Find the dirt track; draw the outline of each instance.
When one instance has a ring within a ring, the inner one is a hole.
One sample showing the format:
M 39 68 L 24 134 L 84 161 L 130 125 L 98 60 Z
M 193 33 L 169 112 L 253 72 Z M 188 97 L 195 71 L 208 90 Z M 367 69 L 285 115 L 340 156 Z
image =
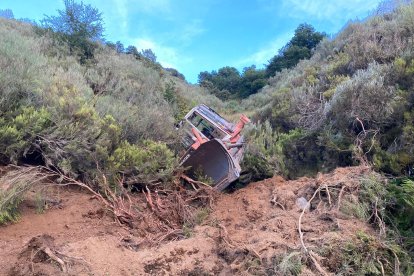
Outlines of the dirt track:
M 33 198 L 34 192 L 22 203 L 22 219 L 16 224 L 0 227 L 0 275 L 193 275 L 208 275 L 263 274 L 263 270 L 269 275 L 277 273 L 277 266 L 273 263 L 279 257 L 302 249 L 298 232 L 298 222 L 301 211 L 296 202 L 299 197 L 310 198 L 318 185 L 328 182 L 349 181 L 357 181 L 359 176 L 365 171 L 362 167 L 337 169 L 334 173 L 327 175 L 319 175 L 316 179 L 304 178 L 293 181 L 286 181 L 278 177 L 251 184 L 231 194 L 220 194 L 215 202 L 211 212 L 205 212 L 205 217 L 196 228 L 182 229 L 188 238 L 164 242 L 157 246 L 148 246 L 140 242 L 145 234 L 136 229 L 121 227 L 104 211 L 99 201 L 77 189 L 61 188 L 55 191 L 49 207 L 44 214 L 37 214 Z M 304 241 L 310 249 L 329 240 L 349 239 L 359 230 L 374 232 L 368 225 L 354 218 L 331 214 L 325 201 L 320 200 L 311 205 L 311 212 L 305 212 L 302 223 Z M 51 260 L 48 256 L 38 256 L 33 243 L 40 243 L 65 257 L 65 274 L 59 263 Z M 302 275 L 314 275 L 311 270 L 303 268 Z M 138 206 L 145 212 L 150 212 L 146 206 Z

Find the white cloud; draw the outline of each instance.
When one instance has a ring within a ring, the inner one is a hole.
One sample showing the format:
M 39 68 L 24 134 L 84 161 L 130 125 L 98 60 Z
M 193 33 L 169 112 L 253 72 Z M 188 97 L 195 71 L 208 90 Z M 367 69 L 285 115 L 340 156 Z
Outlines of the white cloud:
M 333 21 L 339 18 L 346 18 L 350 19 L 353 17 L 364 14 L 376 8 L 380 1 L 376 0 L 338 0 L 334 1 L 318 0 L 282 0 L 282 9 L 288 12 L 290 16 L 295 17 L 302 17 L 303 14 L 314 17 L 320 20 L 326 20 Z
M 114 2 L 119 18 L 118 22 L 121 22 L 120 26 L 123 33 L 127 32 L 128 24 L 128 11 L 127 7 L 128 3 L 126 2 L 129 0 L 114 0 Z
M 381 0 L 338 0 L 334 1 L 320 0 L 257 0 L 260 8 L 265 12 L 292 19 L 296 19 L 296 21 L 311 23 L 317 21 L 329 23 L 324 25 L 326 26 L 324 31 L 333 32 L 337 31 L 341 27 L 349 20 L 356 19 L 363 19 L 372 11 L 377 7 Z
M 278 37 L 269 43 L 265 45 L 255 52 L 246 57 L 241 59 L 234 64 L 238 67 L 245 66 L 249 66 L 254 64 L 260 67 L 268 62 L 271 58 L 277 54 L 279 49 L 286 45 L 286 44 L 293 36 L 293 32 L 288 32 Z
M 129 22 L 129 5 L 128 0 L 113 0 L 109 1 L 105 0 L 84 0 L 84 2 L 90 4 L 94 7 L 97 7 L 100 12 L 102 12 L 103 16 L 104 25 L 106 34 L 112 34 L 116 33 L 115 40 L 121 40 L 127 35 Z
M 105 17 L 109 19 L 108 22 L 112 22 L 112 24 L 116 24 L 116 29 L 119 33 L 118 35 L 119 39 L 126 38 L 128 34 L 129 21 L 131 20 L 131 16 L 137 13 L 146 13 L 151 14 L 158 13 L 156 14 L 166 13 L 168 14 L 171 10 L 170 0 L 113 0 L 109 2 L 102 0 L 85 0 L 88 2 L 93 2 L 98 3 L 98 7 L 104 7 L 103 13 Z
M 200 35 L 206 31 L 206 30 L 202 25 L 202 21 L 196 19 L 185 25 L 180 29 L 179 33 L 179 37 L 180 41 L 184 44 L 188 44 L 192 42 L 194 38 Z
M 132 9 L 146 13 L 167 13 L 171 11 L 171 0 L 128 0 L 129 4 Z
M 133 40 L 132 39 L 132 44 L 140 51 L 144 49 L 150 49 L 154 52 L 157 57 L 157 61 L 160 62 L 163 67 L 167 67 L 174 68 L 179 70 L 182 66 L 182 65 L 192 61 L 191 59 L 180 55 L 176 49 L 171 47 L 165 46 L 149 38 L 138 38 Z

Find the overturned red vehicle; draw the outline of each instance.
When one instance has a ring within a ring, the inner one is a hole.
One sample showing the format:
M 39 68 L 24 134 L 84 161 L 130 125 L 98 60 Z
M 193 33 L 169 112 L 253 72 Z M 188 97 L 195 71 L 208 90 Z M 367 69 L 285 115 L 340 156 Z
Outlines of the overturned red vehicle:
M 189 176 L 196 179 L 201 175 L 210 179 L 214 188 L 220 191 L 224 189 L 235 180 L 239 178 L 241 170 L 240 163 L 243 157 L 244 147 L 244 138 L 241 134 L 243 127 L 251 121 L 245 115 L 241 115 L 240 120 L 236 125 L 229 122 L 212 109 L 207 106 L 202 104 L 195 107 L 188 113 L 180 124 L 180 128 L 184 128 L 184 135 L 182 143 L 186 150 L 185 154 L 181 157 L 181 165 L 188 169 L 185 173 Z

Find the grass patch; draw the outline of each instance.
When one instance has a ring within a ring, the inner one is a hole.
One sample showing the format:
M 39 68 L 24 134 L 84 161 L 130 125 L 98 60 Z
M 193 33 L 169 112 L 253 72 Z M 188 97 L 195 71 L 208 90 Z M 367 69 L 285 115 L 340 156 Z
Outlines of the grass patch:
M 211 212 L 211 209 L 209 208 L 204 207 L 199 209 L 195 216 L 194 221 L 196 225 L 201 225 L 207 218 Z
M 5 224 L 11 222 L 15 222 L 19 219 L 19 215 L 18 208 L 23 199 L 24 195 L 30 188 L 46 179 L 47 175 L 41 173 L 37 168 L 33 167 L 23 167 L 12 171 L 6 174 L 0 178 L 0 225 Z
M 341 275 L 401 275 L 411 275 L 412 271 L 412 266 L 410 258 L 404 250 L 393 241 L 383 241 L 376 237 L 360 231 L 351 239 L 347 241 L 341 241 L 337 240 L 326 243 L 317 251 L 324 258 L 322 264 L 331 272 Z

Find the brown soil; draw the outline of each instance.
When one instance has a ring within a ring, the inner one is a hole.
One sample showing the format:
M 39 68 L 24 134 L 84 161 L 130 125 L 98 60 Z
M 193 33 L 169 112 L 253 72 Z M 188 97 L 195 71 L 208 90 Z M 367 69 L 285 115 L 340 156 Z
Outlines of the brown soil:
M 185 238 L 165 241 L 158 245 L 149 245 L 142 242 L 148 229 L 123 227 L 116 223 L 100 202 L 83 191 L 72 188 L 55 188 L 47 201 L 48 208 L 41 214 L 36 213 L 35 191 L 31 191 L 21 206 L 21 218 L 18 223 L 0 227 L 0 275 L 227 275 L 256 273 L 258 267 L 267 267 L 267 273 L 274 274 L 278 271 L 272 264 L 276 257 L 296 251 L 300 252 L 302 248 L 298 231 L 298 222 L 301 210 L 295 201 L 302 196 L 309 200 L 316 188 L 324 183 L 356 182 L 366 169 L 359 167 L 341 168 L 328 175 L 320 175 L 316 178 L 303 178 L 293 181 L 287 181 L 279 176 L 252 184 L 231 194 L 219 194 L 210 213 L 204 209 L 199 209 L 199 225 L 193 228 L 184 226 L 182 231 Z M 320 244 L 329 240 L 350 239 L 359 229 L 370 234 L 374 231 L 370 226 L 354 218 L 332 212 L 325 195 L 321 193 L 318 200 L 313 201 L 309 211 L 305 212 L 302 222 L 305 243 L 309 249 L 315 248 Z M 302 269 L 302 275 L 314 275 L 316 269 Z M 143 205 L 138 208 L 143 213 L 150 213 L 151 209 Z M 148 220 L 149 216 L 143 216 L 139 219 Z M 135 197 L 144 197 L 138 193 Z M 65 262 L 63 266 L 57 260 Z

